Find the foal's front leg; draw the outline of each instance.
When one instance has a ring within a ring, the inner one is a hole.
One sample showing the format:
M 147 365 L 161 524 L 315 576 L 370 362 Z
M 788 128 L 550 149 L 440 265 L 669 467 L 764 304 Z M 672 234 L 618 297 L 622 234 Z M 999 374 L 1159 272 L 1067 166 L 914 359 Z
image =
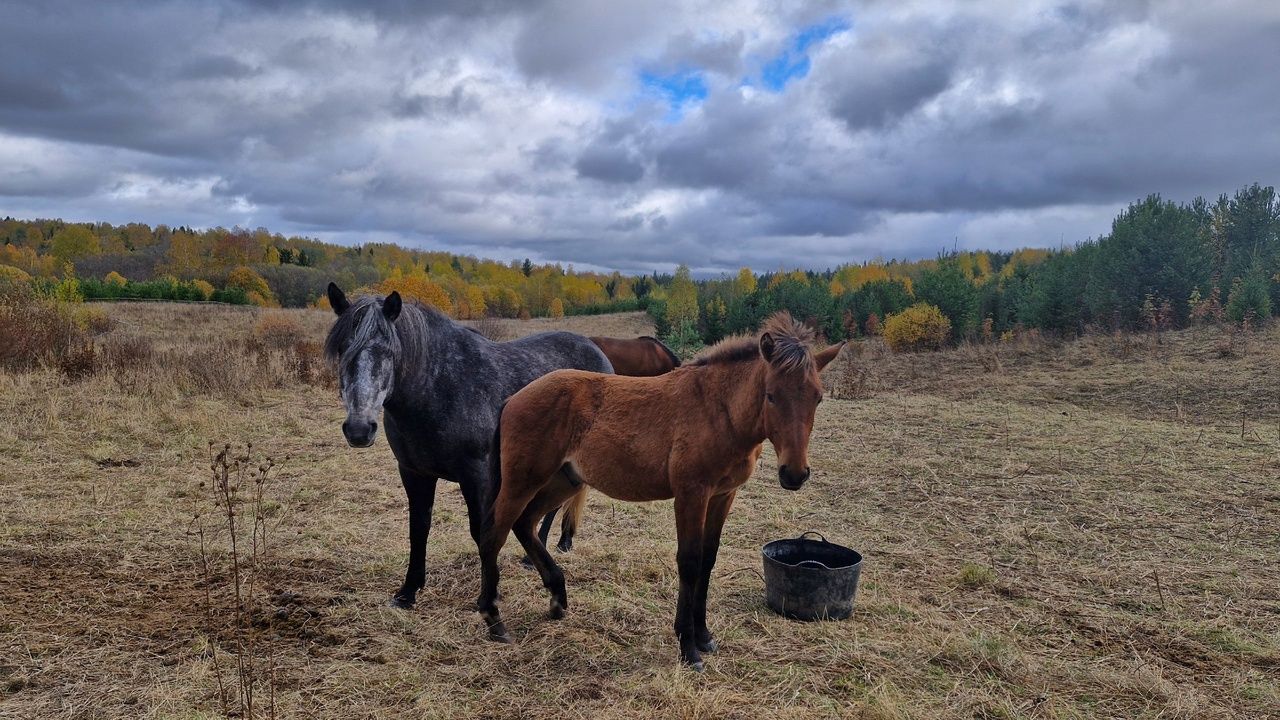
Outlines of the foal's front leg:
M 698 649 L 705 653 L 715 653 L 718 647 L 706 624 L 707 598 L 710 577 L 716 561 L 723 527 L 737 491 L 711 497 L 708 508 L 703 539 L 700 572 L 695 601 L 695 638 Z
M 410 551 L 407 571 L 403 585 L 392 597 L 389 603 L 392 607 L 411 610 L 416 600 L 416 594 L 425 584 L 426 547 L 431 525 L 437 478 L 421 474 L 400 465 L 399 470 L 408 501 Z
M 702 672 L 704 667 L 697 641 L 696 599 L 703 553 L 704 531 L 709 498 L 700 488 L 695 491 L 679 494 L 675 497 L 675 510 L 678 542 L 677 561 L 680 584 L 674 626 L 675 632 L 679 640 L 681 661 L 689 665 L 697 672 Z

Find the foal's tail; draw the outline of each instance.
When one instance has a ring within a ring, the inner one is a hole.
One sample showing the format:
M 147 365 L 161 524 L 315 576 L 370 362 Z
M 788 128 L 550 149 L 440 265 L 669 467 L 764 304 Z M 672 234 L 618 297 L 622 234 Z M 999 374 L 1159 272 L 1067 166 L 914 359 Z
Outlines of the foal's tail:
M 566 501 L 563 506 L 562 527 L 561 532 L 562 538 L 566 536 L 570 538 L 575 536 L 587 501 L 588 493 L 588 485 L 582 484 L 576 494 Z

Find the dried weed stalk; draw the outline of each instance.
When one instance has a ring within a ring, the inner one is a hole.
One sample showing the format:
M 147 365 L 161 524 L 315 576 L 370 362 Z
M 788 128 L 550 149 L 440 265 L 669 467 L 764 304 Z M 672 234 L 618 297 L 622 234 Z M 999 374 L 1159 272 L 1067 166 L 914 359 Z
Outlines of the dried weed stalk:
M 257 717 L 276 718 L 276 677 L 272 643 L 260 641 L 260 631 L 253 618 L 264 616 L 259 596 L 265 589 L 264 578 L 270 567 L 269 529 L 270 503 L 264 494 L 275 464 L 271 458 L 255 459 L 251 442 L 238 452 L 228 443 L 218 450 L 210 443 L 209 482 L 201 481 L 190 532 L 199 542 L 207 629 L 220 709 L 226 717 L 252 718 Z M 206 525 L 203 501 L 212 501 L 216 522 Z M 219 655 L 219 645 L 224 645 L 229 658 L 225 660 Z M 224 677 L 224 664 L 229 665 L 230 679 Z

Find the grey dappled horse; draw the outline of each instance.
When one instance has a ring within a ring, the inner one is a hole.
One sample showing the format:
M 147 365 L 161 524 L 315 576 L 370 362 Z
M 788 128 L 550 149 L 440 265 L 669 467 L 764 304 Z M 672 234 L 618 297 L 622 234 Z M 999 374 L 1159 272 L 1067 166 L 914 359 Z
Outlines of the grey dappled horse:
M 495 493 L 488 465 L 494 431 L 504 401 L 526 384 L 555 369 L 570 368 L 609 373 L 613 370 L 604 353 L 586 337 L 566 332 L 545 332 L 506 343 L 495 343 L 432 308 L 415 303 L 403 303 L 398 292 L 385 297 L 363 296 L 350 301 L 334 283 L 328 285 L 328 298 L 337 318 L 325 341 L 325 354 L 337 367 L 340 393 L 348 412 L 342 430 L 351 447 L 367 447 L 374 443 L 381 409 L 387 439 L 396 459 L 409 504 L 410 555 L 404 583 L 391 599 L 393 607 L 411 608 L 425 581 L 425 554 L 438 478 L 458 483 L 466 501 L 473 540 L 481 541 Z

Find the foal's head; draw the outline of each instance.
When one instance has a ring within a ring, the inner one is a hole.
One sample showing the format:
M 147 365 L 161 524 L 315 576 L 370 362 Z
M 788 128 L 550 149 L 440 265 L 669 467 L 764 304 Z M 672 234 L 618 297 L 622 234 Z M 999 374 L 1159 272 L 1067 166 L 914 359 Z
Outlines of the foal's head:
M 764 324 L 758 341 L 760 354 L 767 364 L 762 412 L 765 435 L 773 445 L 778 458 L 779 482 L 787 490 L 798 490 L 810 476 L 807 452 L 817 406 L 821 401 L 824 393 L 818 373 L 838 354 L 843 342 L 816 354 L 811 351 L 812 331 L 785 312 L 780 312 L 769 318 Z
M 336 366 L 340 393 L 347 410 L 347 417 L 342 426 L 343 434 L 352 447 L 367 447 L 373 444 L 377 432 L 379 411 L 394 388 L 397 361 L 402 351 L 401 338 L 394 325 L 402 310 L 402 301 L 397 291 L 384 298 L 363 295 L 350 302 L 334 283 L 328 285 L 328 298 L 337 318 L 325 342 L 325 354 Z

